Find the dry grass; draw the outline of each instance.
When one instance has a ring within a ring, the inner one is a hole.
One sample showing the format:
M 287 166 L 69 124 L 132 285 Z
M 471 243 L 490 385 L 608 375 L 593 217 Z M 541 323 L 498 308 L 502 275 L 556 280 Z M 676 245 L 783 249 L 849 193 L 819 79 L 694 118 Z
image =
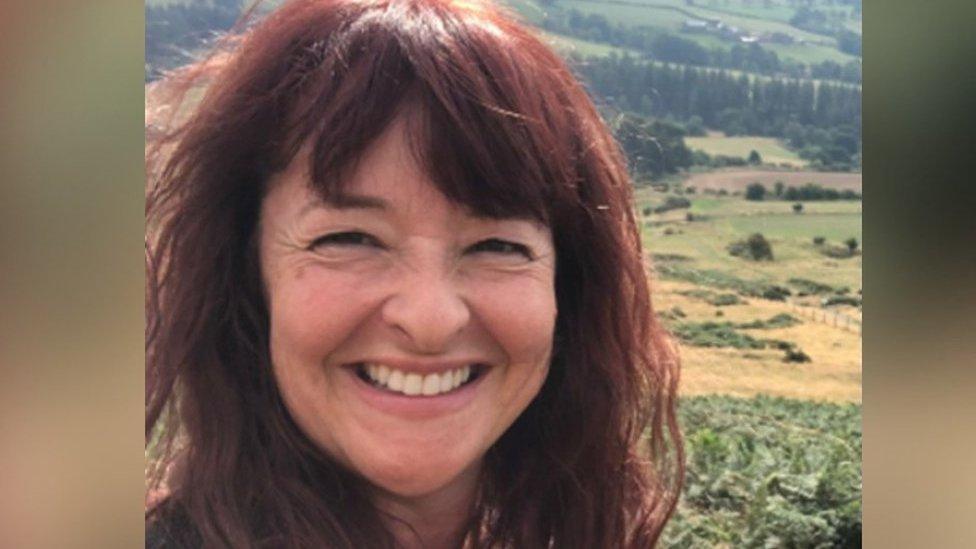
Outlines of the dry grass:
M 752 350 L 703 348 L 681 345 L 682 368 L 680 394 L 686 396 L 718 393 L 746 397 L 764 394 L 794 398 L 838 402 L 861 402 L 861 336 L 839 328 L 801 318 L 801 324 L 789 328 L 770 330 L 747 330 L 753 337 L 779 339 L 793 342 L 811 357 L 812 362 L 798 364 L 782 362 L 783 352 L 778 350 Z M 680 295 L 676 292 L 696 288 L 691 284 L 669 281 L 655 281 L 656 310 L 663 311 L 675 306 L 680 307 L 691 321 L 710 320 L 741 322 L 768 318 L 779 313 L 790 313 L 789 304 L 749 298 L 746 304 L 717 308 L 695 299 Z M 723 318 L 715 317 L 716 310 L 723 311 Z
M 843 190 L 847 189 L 860 191 L 862 187 L 862 177 L 860 173 L 834 172 L 761 170 L 754 169 L 727 169 L 691 175 L 684 183 L 685 186 L 693 186 L 701 190 L 706 188 L 719 189 L 724 189 L 728 191 L 744 191 L 747 186 L 754 182 L 759 182 L 771 189 L 777 181 L 781 181 L 787 186 L 794 186 L 798 187 L 811 182 L 826 187 Z

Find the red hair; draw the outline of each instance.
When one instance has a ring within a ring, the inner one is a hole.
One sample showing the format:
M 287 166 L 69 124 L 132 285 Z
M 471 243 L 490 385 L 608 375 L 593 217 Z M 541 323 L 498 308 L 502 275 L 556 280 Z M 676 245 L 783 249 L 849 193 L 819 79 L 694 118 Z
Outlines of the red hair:
M 489 451 L 466 541 L 473 547 L 645 548 L 654 545 L 676 504 L 684 473 L 683 450 L 675 416 L 678 363 L 667 336 L 654 317 L 625 160 L 589 98 L 565 64 L 531 32 L 500 9 L 487 3 L 444 0 L 292 0 L 254 24 L 242 24 L 212 56 L 153 85 L 147 105 L 147 362 L 146 429 L 150 491 L 165 485 L 169 496 L 147 508 L 147 522 L 180 516 L 205 546 L 392 547 L 393 543 L 361 480 L 318 451 L 287 414 L 270 371 L 268 325 L 255 244 L 256 224 L 268 177 L 287 165 L 302 145 L 311 144 L 312 186 L 325 195 L 336 191 L 364 151 L 401 111 L 413 113 L 410 131 L 418 160 L 445 196 L 485 216 L 532 216 L 551 227 L 557 252 L 556 292 L 558 313 L 553 367 L 539 395 Z M 197 89 L 206 89 L 201 100 L 187 107 Z

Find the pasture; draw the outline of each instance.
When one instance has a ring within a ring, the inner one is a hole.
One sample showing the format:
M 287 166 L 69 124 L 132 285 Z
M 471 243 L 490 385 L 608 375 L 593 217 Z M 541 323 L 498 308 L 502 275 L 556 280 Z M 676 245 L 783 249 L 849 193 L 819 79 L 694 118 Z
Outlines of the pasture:
M 855 295 L 861 287 L 861 255 L 839 259 L 825 256 L 812 238 L 824 236 L 828 244 L 840 246 L 847 237 L 861 238 L 861 201 L 805 202 L 804 214 L 793 214 L 790 201 L 747 201 L 738 196 L 709 196 L 687 195 L 692 207 L 647 215 L 643 209 L 663 203 L 665 194 L 645 187 L 637 192 L 638 211 L 643 221 L 643 237 L 653 272 L 652 280 L 655 309 L 672 331 L 681 324 L 728 323 L 738 326 L 783 315 L 795 317 L 796 324 L 779 327 L 737 328 L 733 331 L 760 341 L 787 342 L 807 355 L 811 361 L 802 363 L 784 362 L 784 351 L 772 342 L 763 348 L 738 348 L 733 345 L 704 347 L 687 341 L 678 341 L 682 363 L 681 395 L 685 396 L 715 394 L 751 397 L 764 394 L 804 400 L 858 403 L 861 399 L 861 345 L 859 308 L 845 305 L 822 308 L 819 295 L 801 296 L 795 280 L 801 278 Z M 762 233 L 771 244 L 774 260 L 756 261 L 730 255 L 727 246 L 756 232 Z M 738 303 L 717 306 L 700 297 L 703 292 L 737 293 Z M 782 301 L 759 297 L 756 288 L 785 287 L 794 293 Z
M 804 63 L 818 63 L 828 60 L 843 64 L 856 58 L 838 50 L 835 38 L 806 31 L 793 26 L 783 19 L 788 9 L 791 17 L 795 9 L 780 5 L 774 9 L 755 11 L 754 6 L 750 13 L 702 2 L 692 6 L 683 0 L 560 0 L 557 5 L 564 10 L 576 9 L 584 14 L 596 14 L 604 16 L 612 24 L 620 24 L 630 27 L 643 27 L 652 31 L 669 32 L 697 42 L 706 49 L 716 48 L 729 49 L 735 42 L 725 40 L 714 34 L 681 32 L 683 23 L 689 19 L 703 19 L 718 20 L 729 26 L 733 26 L 753 34 L 778 33 L 790 36 L 795 42 L 791 44 L 768 43 L 763 45 L 781 58 Z M 532 0 L 513 0 L 512 4 L 525 14 L 526 6 Z M 738 2 L 740 8 L 747 8 L 744 3 Z
M 788 149 L 777 139 L 771 137 L 737 136 L 728 137 L 720 134 L 703 137 L 686 137 L 685 142 L 690 149 L 703 151 L 713 156 L 718 155 L 734 156 L 747 158 L 752 150 L 758 151 L 764 164 L 787 165 L 791 167 L 804 167 L 808 165 L 807 161 L 799 157 L 795 152 Z
M 758 182 L 771 189 L 777 181 L 781 181 L 787 186 L 794 186 L 799 187 L 807 183 L 815 183 L 822 186 L 842 190 L 848 189 L 860 192 L 862 187 L 862 178 L 861 173 L 853 172 L 833 172 L 799 171 L 747 168 L 731 168 L 693 174 L 685 180 L 684 186 L 693 186 L 700 192 L 705 189 L 725 190 L 729 192 L 742 191 L 751 183 Z

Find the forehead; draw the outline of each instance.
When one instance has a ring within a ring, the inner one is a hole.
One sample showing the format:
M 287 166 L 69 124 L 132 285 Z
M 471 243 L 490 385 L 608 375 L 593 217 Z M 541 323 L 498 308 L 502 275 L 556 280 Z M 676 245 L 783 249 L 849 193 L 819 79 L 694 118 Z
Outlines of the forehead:
M 312 180 L 312 148 L 311 143 L 302 148 L 285 170 L 273 176 L 270 181 L 265 214 L 291 214 L 302 215 L 319 208 L 374 210 L 378 211 L 401 210 L 415 210 L 433 213 L 437 211 L 455 216 L 485 217 L 475 213 L 466 205 L 451 201 L 438 187 L 417 160 L 417 154 L 410 142 L 410 135 L 403 120 L 398 118 L 381 134 L 347 170 L 344 178 L 336 184 L 323 189 Z

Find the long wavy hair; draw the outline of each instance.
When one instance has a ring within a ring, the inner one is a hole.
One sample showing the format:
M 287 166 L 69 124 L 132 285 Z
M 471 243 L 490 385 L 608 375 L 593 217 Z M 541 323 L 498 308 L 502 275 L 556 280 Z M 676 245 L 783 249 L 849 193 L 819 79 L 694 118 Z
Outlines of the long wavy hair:
M 182 516 L 197 543 L 209 547 L 395 547 L 395 540 L 368 496 L 368 483 L 320 452 L 289 416 L 272 376 L 268 342 L 269 314 L 263 295 L 255 238 L 259 210 L 269 176 L 286 167 L 302 146 L 311 146 L 311 185 L 324 195 L 335 191 L 370 145 L 404 109 L 419 115 L 410 139 L 429 178 L 451 200 L 487 217 L 528 216 L 545 222 L 554 234 L 558 314 L 551 371 L 538 396 L 487 453 L 465 547 L 648 548 L 655 544 L 675 507 L 684 474 L 682 442 L 675 417 L 678 363 L 669 339 L 653 315 L 646 267 L 624 158 L 590 99 L 566 65 L 531 31 L 497 6 L 470 0 L 291 0 L 262 18 L 247 14 L 207 57 L 151 85 L 147 94 L 147 309 L 146 375 L 147 522 Z

